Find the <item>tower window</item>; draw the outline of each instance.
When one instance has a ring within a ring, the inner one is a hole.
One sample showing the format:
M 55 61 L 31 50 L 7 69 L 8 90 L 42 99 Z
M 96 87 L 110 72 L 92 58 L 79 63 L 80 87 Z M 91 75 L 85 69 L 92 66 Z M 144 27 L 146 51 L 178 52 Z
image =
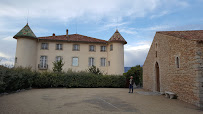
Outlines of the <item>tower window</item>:
M 17 57 L 15 57 L 15 63 L 17 63 Z
M 180 68 L 180 62 L 179 57 L 176 57 L 176 67 L 179 68 Z
M 113 45 L 111 43 L 110 47 L 110 51 L 113 51 Z

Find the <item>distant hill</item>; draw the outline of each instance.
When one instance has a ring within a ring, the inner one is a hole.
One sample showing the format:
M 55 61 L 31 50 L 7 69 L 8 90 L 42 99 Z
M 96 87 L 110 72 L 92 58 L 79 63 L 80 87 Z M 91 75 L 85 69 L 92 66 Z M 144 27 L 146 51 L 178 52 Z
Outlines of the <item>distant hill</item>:
M 125 73 L 132 68 L 130 67 L 124 67 L 124 73 Z

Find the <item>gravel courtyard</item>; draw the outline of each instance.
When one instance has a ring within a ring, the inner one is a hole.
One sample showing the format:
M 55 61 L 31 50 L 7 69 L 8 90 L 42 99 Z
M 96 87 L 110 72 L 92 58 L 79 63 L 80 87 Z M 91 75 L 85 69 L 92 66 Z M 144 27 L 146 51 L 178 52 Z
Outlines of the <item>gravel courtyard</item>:
M 101 113 L 121 113 L 154 114 L 159 114 L 157 113 L 164 114 L 172 114 L 170 113 L 177 114 L 202 114 L 203 112 L 197 107 L 187 103 L 178 100 L 165 98 L 163 95 L 155 94 L 148 92 L 143 91 L 145 90 L 140 89 L 136 89 L 134 93 L 128 93 L 128 89 L 124 88 L 71 88 L 73 89 L 59 88 L 61 89 L 55 88 L 57 89 L 34 89 L 6 95 L 0 96 L 0 113 L 4 114 L 13 113 L 17 114 L 28 113 L 44 113 L 48 114 L 51 113 L 55 114 L 56 113 L 68 114 L 77 113 L 83 113 L 87 114 L 92 113 L 96 114 Z

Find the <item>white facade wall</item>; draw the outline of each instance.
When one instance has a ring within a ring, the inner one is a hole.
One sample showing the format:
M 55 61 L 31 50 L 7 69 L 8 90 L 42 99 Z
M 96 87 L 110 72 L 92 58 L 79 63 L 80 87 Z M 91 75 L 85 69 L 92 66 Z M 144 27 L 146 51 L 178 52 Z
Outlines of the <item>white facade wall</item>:
M 35 39 L 22 38 L 18 38 L 17 42 L 16 55 L 15 67 L 31 67 L 32 70 L 36 70 L 36 64 L 37 52 L 36 48 L 37 50 L 37 40 Z
M 62 41 L 61 42 L 46 40 L 40 40 L 24 38 L 18 38 L 17 41 L 16 55 L 17 59 L 17 63 L 15 63 L 15 67 L 21 66 L 24 67 L 32 67 L 33 70 L 40 71 L 52 71 L 53 66 L 53 62 L 56 60 L 56 56 L 60 56 L 63 58 L 63 62 L 65 62 L 63 69 L 65 71 L 71 70 L 74 71 L 86 71 L 89 67 L 89 58 L 92 57 L 94 58 L 94 63 L 96 67 L 100 69 L 103 73 L 103 74 L 122 75 L 124 72 L 124 48 L 123 43 L 113 43 L 109 44 L 93 43 L 77 43 L 79 42 L 73 43 Z M 43 56 L 47 56 L 47 60 L 48 68 L 43 70 L 38 68 L 38 66 L 40 63 L 40 57 Z M 74 57 L 78 57 L 79 59 L 79 65 L 77 66 L 72 66 L 72 58 Z M 78 51 L 73 51 L 73 45 L 76 44 L 80 45 L 80 50 Z M 48 43 L 48 48 L 47 50 L 41 49 L 41 44 L 43 43 Z M 63 50 L 56 50 L 56 44 L 63 44 Z M 96 51 L 92 52 L 93 51 L 89 51 L 89 45 L 95 45 Z M 106 66 L 101 66 L 101 58 L 106 58 Z M 101 52 L 101 46 L 106 46 L 106 52 Z M 110 45 L 113 44 L 113 51 L 110 51 Z M 108 61 L 110 61 L 110 65 L 109 67 Z
M 89 58 L 91 57 L 95 58 L 94 59 L 95 66 L 99 68 L 104 74 L 108 74 L 108 67 L 106 62 L 106 67 L 100 66 L 100 59 L 102 58 L 106 58 L 106 61 L 107 63 L 107 57 L 108 59 L 107 52 L 100 52 L 100 46 L 107 46 L 106 44 L 102 44 L 84 43 L 76 43 L 58 42 L 52 42 L 40 41 L 38 44 L 37 48 L 38 52 L 37 57 L 37 62 L 36 69 L 38 69 L 38 65 L 40 62 L 40 56 L 47 56 L 48 58 L 48 68 L 49 72 L 53 67 L 53 63 L 51 62 L 54 62 L 56 58 L 56 56 L 60 56 L 63 58 L 63 62 L 65 62 L 64 67 L 63 65 L 63 70 L 66 71 L 70 69 L 74 71 L 83 71 L 87 70 L 89 66 L 88 67 Z M 72 58 L 74 57 L 78 57 L 79 59 L 79 65 L 77 66 L 72 66 Z M 41 47 L 41 43 L 48 43 L 48 50 L 42 50 Z M 75 44 L 79 44 L 80 46 L 80 50 L 78 51 L 73 51 L 73 45 Z M 63 44 L 63 50 L 56 50 L 56 44 Z M 96 51 L 92 52 L 93 51 L 89 51 L 89 45 L 95 45 L 96 49 Z
M 113 42 L 114 43 L 110 43 L 108 46 L 108 61 L 110 61 L 110 65 L 108 69 L 108 74 L 110 74 L 119 75 L 124 73 L 124 47 L 123 43 Z M 111 52 L 110 49 L 110 45 L 113 45 L 113 49 Z

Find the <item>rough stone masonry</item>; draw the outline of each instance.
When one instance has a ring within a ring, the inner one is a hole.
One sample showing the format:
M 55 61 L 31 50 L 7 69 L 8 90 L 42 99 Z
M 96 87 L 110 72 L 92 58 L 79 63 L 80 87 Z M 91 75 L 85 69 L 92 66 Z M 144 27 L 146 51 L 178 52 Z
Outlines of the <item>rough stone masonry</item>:
M 196 105 L 203 108 L 203 30 L 194 30 L 192 31 L 169 31 L 157 32 L 155 36 L 144 64 L 143 69 L 143 88 L 152 91 L 157 91 L 163 93 L 166 91 L 170 91 L 178 95 L 178 99 Z

